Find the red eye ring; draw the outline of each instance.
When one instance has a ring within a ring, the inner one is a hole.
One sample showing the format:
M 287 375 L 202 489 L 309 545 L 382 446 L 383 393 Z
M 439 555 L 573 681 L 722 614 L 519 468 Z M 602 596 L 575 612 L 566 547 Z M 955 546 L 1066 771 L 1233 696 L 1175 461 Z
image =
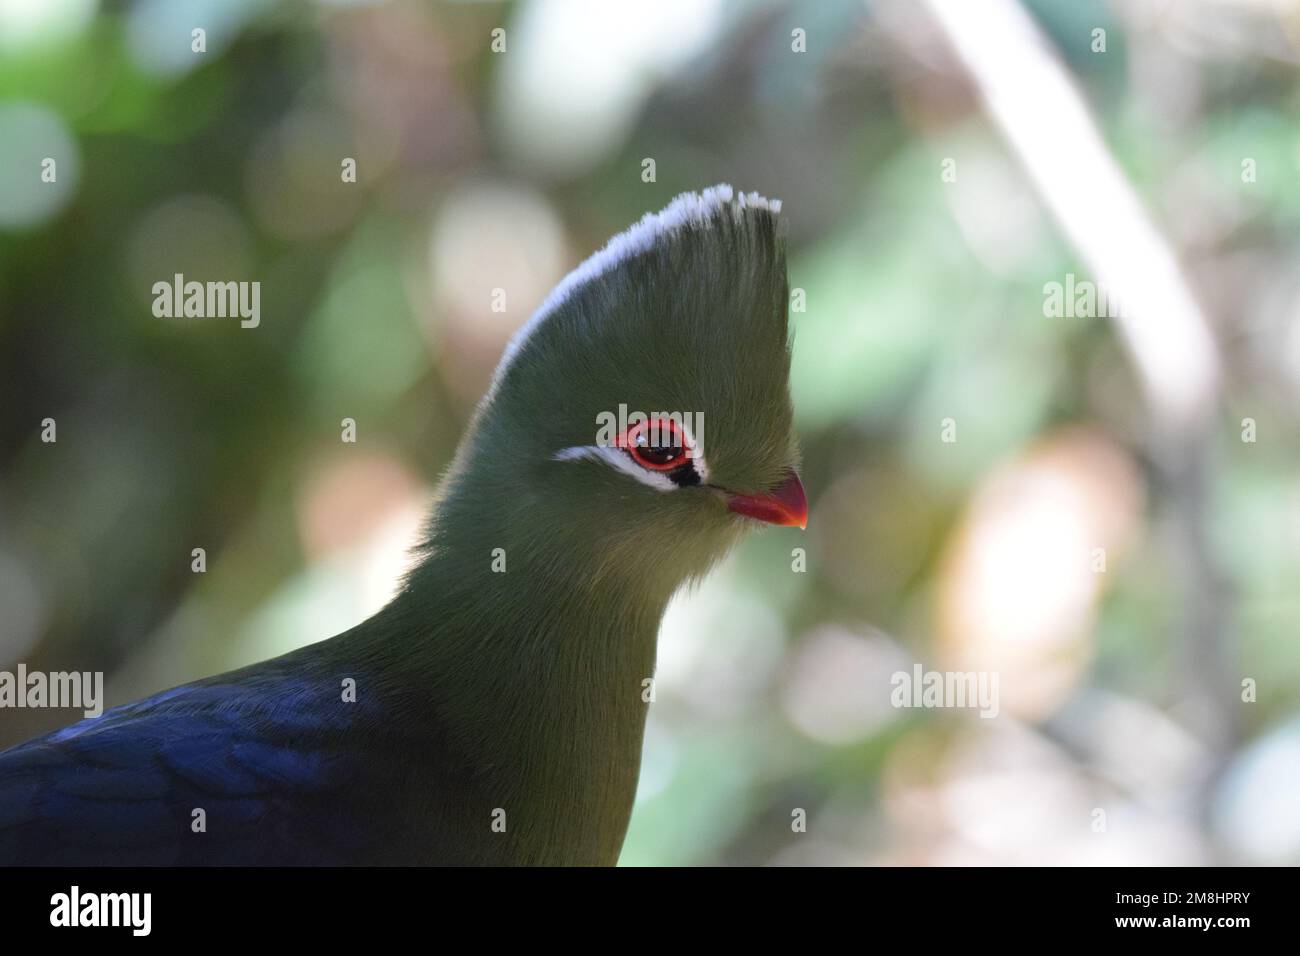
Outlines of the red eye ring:
M 682 425 L 668 417 L 657 416 L 630 427 L 617 440 L 616 445 L 626 451 L 639 466 L 653 471 L 672 471 L 693 458 L 686 432 Z

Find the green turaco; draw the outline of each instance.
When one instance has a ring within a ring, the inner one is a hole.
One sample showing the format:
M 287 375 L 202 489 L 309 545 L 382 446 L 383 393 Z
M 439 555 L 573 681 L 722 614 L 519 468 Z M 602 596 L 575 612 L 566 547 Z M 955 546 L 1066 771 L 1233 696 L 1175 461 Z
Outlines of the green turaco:
M 613 864 L 618 860 L 636 789 L 658 628 L 668 600 L 684 582 L 702 575 L 756 522 L 803 527 L 808 506 L 798 477 L 788 380 L 787 284 L 778 202 L 720 187 L 680 196 L 661 212 L 647 215 L 568 275 L 511 341 L 437 496 L 413 569 L 388 607 L 349 631 L 276 659 L 161 693 L 0 754 L 0 864 Z

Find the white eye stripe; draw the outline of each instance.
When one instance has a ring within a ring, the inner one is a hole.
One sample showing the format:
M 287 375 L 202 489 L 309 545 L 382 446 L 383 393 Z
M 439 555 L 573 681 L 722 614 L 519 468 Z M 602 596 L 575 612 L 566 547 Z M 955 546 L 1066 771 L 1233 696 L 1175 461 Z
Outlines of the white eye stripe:
M 636 464 L 624 450 L 613 446 L 572 446 L 555 453 L 553 459 L 561 461 L 571 461 L 585 459 L 597 460 L 629 475 L 644 484 L 659 491 L 673 491 L 678 487 L 665 473 L 648 470 Z
M 659 491 L 674 491 L 680 487 L 668 477 L 666 472 L 649 470 L 637 464 L 625 450 L 614 446 L 591 445 L 566 448 L 554 453 L 553 459 L 559 461 L 572 461 L 586 459 L 597 460 L 631 476 L 640 482 Z M 702 456 L 692 456 L 691 462 L 702 484 L 707 484 L 708 470 Z

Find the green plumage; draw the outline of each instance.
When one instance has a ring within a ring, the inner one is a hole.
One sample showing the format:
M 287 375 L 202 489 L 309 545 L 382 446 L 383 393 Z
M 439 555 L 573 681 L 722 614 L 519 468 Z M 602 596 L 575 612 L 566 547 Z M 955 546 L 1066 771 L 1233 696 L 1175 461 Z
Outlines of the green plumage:
M 426 675 L 429 710 L 478 768 L 478 803 L 460 824 L 470 856 L 507 862 L 611 864 L 617 860 L 635 794 L 646 711 L 642 682 L 653 675 L 658 624 L 669 598 L 686 579 L 702 575 L 729 549 L 748 522 L 729 512 L 717 490 L 699 487 L 657 492 L 598 462 L 557 462 L 556 450 L 593 442 L 598 415 L 625 403 L 632 409 L 704 413 L 712 484 L 739 492 L 771 489 L 794 463 L 784 251 L 775 213 L 732 201 L 716 205 L 703 223 L 687 224 L 579 288 L 534 330 L 479 411 L 456 456 L 424 544 L 426 555 L 393 605 L 364 627 L 398 668 Z M 507 834 L 489 832 L 490 811 L 506 809 Z M 507 573 L 492 572 L 491 551 L 505 549 Z
M 686 580 L 705 574 L 751 522 L 728 509 L 737 499 L 787 486 L 796 455 L 791 424 L 784 254 L 775 213 L 764 201 L 722 188 L 676 201 L 662 216 L 638 225 L 568 279 L 501 366 L 442 486 L 415 565 L 396 598 L 374 617 L 342 635 L 261 664 L 157 695 L 0 755 L 0 862 L 250 863 L 614 864 L 618 857 L 634 800 L 659 621 L 670 597 Z M 599 417 L 620 407 L 705 416 L 708 484 L 654 486 L 613 449 L 614 459 L 556 457 L 557 453 L 596 442 Z M 209 831 L 197 837 L 188 824 L 195 805 L 207 808 Z M 341 681 L 355 680 L 356 703 L 339 700 Z M 796 520 L 806 505 L 794 478 Z

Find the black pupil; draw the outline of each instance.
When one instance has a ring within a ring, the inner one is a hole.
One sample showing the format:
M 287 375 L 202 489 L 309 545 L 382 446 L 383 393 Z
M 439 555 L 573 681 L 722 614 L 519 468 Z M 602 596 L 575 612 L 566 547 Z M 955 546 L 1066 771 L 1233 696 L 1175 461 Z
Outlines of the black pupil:
M 667 465 L 683 457 L 685 450 L 680 438 L 673 429 L 661 428 L 654 435 L 652 429 L 647 429 L 636 437 L 636 453 L 643 461 L 656 466 Z

